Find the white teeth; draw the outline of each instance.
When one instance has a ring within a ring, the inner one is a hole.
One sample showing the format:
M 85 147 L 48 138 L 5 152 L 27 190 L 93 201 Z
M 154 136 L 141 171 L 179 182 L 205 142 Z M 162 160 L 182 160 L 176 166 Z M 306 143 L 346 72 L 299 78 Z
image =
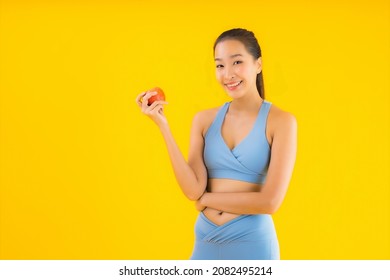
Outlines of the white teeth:
M 238 86 L 241 82 L 241 81 L 234 84 L 230 84 L 226 86 L 228 87 L 233 87 Z

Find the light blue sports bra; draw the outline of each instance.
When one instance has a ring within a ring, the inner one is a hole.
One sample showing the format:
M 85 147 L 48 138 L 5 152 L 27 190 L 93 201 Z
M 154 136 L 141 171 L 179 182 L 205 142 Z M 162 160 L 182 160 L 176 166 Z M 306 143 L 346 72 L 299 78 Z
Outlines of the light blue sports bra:
M 221 178 L 232 179 L 260 184 L 264 183 L 267 174 L 270 158 L 270 148 L 266 136 L 266 122 L 271 105 L 272 104 L 264 99 L 253 127 L 247 136 L 235 147 L 231 150 L 226 144 L 221 133 L 221 128 L 227 111 L 231 102 L 226 102 L 218 112 L 214 120 L 205 135 L 204 158 L 205 164 L 207 168 L 209 178 Z

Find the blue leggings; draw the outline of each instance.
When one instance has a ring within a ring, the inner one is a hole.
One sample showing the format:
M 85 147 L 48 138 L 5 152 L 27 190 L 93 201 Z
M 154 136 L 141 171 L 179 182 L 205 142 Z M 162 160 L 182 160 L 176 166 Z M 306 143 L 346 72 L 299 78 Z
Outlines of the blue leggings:
M 217 225 L 208 219 L 201 211 L 195 225 L 195 234 L 196 238 L 191 260 L 280 260 L 279 245 L 272 218 L 272 216 L 267 214 L 247 215 L 241 215 L 220 226 Z

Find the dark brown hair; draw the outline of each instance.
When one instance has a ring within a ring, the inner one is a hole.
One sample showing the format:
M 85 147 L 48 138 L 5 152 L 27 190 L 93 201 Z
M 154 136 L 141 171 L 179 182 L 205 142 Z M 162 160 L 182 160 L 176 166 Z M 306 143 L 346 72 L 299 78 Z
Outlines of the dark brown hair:
M 232 39 L 240 41 L 244 45 L 247 50 L 254 58 L 254 59 L 258 59 L 261 55 L 261 50 L 258 42 L 253 32 L 245 29 L 239 28 L 228 30 L 222 33 L 215 41 L 213 49 L 215 54 L 215 48 L 217 44 L 223 41 L 228 39 Z M 263 78 L 263 70 L 256 76 L 256 86 L 260 96 L 263 99 L 265 99 L 264 83 Z

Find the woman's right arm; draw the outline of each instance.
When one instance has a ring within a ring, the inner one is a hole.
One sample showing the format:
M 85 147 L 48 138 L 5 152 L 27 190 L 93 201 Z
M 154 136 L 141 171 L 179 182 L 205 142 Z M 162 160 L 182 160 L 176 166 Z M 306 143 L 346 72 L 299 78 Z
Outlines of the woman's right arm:
M 188 164 L 185 160 L 175 141 L 168 125 L 166 124 L 159 127 L 165 141 L 168 151 L 176 179 L 183 192 L 189 199 L 194 201 L 199 199 L 203 194 L 206 188 L 207 182 L 207 172 L 203 160 L 203 137 L 201 131 L 201 119 L 198 113 L 194 118 L 191 130 L 189 153 L 188 160 Z
M 146 101 L 154 94 L 148 93 L 142 93 L 137 97 L 136 101 L 142 110 L 142 112 L 151 118 L 159 128 L 161 132 L 165 142 L 176 179 L 183 192 L 187 198 L 194 201 L 199 199 L 205 191 L 207 183 L 207 171 L 203 161 L 203 152 L 204 142 L 202 133 L 203 131 L 203 119 L 199 113 L 194 117 L 191 130 L 189 154 L 187 163 L 176 142 L 173 136 L 168 123 L 163 113 L 163 105 L 167 103 L 163 101 L 155 101 L 152 105 L 148 106 Z M 140 100 L 142 97 L 142 103 Z

